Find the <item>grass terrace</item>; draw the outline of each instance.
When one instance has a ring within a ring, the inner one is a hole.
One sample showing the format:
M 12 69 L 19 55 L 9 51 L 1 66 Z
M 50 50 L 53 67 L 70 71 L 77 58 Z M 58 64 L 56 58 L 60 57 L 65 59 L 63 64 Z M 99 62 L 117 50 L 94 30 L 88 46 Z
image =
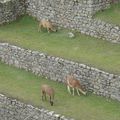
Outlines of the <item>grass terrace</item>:
M 27 104 L 31 104 L 39 107 L 44 106 L 46 109 L 53 110 L 56 112 L 66 116 L 74 118 L 77 120 L 119 120 L 120 118 L 120 102 L 115 101 L 111 100 L 108 100 L 102 97 L 93 95 L 83 96 L 84 95 L 79 96 L 75 95 L 74 97 L 68 93 L 68 92 L 65 85 L 52 81 L 46 79 L 42 77 L 35 76 L 35 75 L 29 72 L 12 67 L 11 67 L 0 62 L 0 93 L 6 94 L 6 95 L 11 97 L 11 96 L 27 103 Z M 55 105 L 51 107 L 49 103 L 50 102 L 42 102 L 41 97 L 40 89 L 41 84 L 43 84 L 46 83 L 50 85 L 55 88 L 56 93 L 55 96 Z
M 120 2 L 116 4 L 112 4 L 110 8 L 106 10 L 98 12 L 95 16 L 95 18 L 100 19 L 107 22 L 115 24 L 120 26 Z
M 33 18 L 28 16 L 24 16 L 18 20 L 9 24 L 1 25 L 0 28 L 0 42 L 7 42 L 25 48 L 33 50 L 41 51 L 49 54 L 50 55 L 56 56 L 75 61 L 89 65 L 103 70 L 109 72 L 117 74 L 120 74 L 120 45 L 118 44 L 113 44 L 103 40 L 88 36 L 84 35 L 81 34 L 76 32 L 75 35 L 77 37 L 70 39 L 67 34 L 69 30 L 64 30 L 62 29 L 55 33 L 50 33 L 50 34 L 45 30 L 41 31 L 43 32 L 38 32 L 38 22 Z

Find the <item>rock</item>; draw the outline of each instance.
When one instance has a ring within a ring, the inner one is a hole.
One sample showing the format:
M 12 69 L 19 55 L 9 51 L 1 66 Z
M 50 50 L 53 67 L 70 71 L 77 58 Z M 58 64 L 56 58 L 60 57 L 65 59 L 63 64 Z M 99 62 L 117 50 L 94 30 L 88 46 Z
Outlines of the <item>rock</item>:
M 71 32 L 69 32 L 68 35 L 69 38 L 74 38 L 76 36 Z

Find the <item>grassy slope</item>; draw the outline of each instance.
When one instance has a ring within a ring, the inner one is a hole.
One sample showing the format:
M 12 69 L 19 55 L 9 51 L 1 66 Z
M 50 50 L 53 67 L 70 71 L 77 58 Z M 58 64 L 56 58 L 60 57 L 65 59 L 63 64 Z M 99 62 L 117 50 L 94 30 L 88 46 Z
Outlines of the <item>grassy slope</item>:
M 102 12 L 102 11 L 97 13 L 95 16 L 95 18 L 100 19 L 106 21 L 110 23 L 116 24 L 120 26 L 120 2 L 119 4 L 115 4 L 111 5 L 112 6 L 108 9 Z
M 23 17 L 19 20 L 10 24 L 0 26 L 0 41 L 8 42 L 22 47 L 45 52 L 51 55 L 58 56 L 76 61 L 90 65 L 96 67 L 100 69 L 114 73 L 120 74 L 120 68 L 117 66 L 120 66 L 120 45 L 110 43 L 106 41 L 83 35 L 78 34 L 80 33 L 74 33 L 76 34 L 76 38 L 72 39 L 68 38 L 67 35 L 68 31 L 66 30 L 58 30 L 58 32 L 56 33 L 51 33 L 49 34 L 45 31 L 38 33 L 37 30 L 38 23 L 32 18 L 28 16 L 24 16 L 26 17 Z
M 104 98 L 97 96 L 93 95 L 85 96 L 77 96 L 77 95 L 73 97 L 74 96 L 69 95 L 66 89 L 65 85 L 52 81 L 44 79 L 46 78 L 36 76 L 26 71 L 17 69 L 18 68 L 10 67 L 0 62 L 0 93 L 3 93 L 8 95 L 19 99 L 24 101 L 25 102 L 32 104 L 36 106 L 43 106 L 48 109 L 51 110 L 53 110 L 64 115 L 75 118 L 77 120 L 119 120 L 120 116 L 120 103 L 116 101 L 109 101 Z M 41 84 L 42 84 L 45 83 L 49 84 L 54 87 L 56 91 L 55 100 L 55 106 L 51 107 L 49 103 L 47 102 L 43 102 L 41 101 L 40 88 Z

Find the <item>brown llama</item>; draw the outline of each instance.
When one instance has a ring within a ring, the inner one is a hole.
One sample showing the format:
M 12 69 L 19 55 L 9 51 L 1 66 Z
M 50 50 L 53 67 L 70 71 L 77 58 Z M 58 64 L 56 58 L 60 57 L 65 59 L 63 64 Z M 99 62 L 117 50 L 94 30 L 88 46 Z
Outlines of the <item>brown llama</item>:
M 40 31 L 41 31 L 42 28 L 46 28 L 48 32 L 49 34 L 50 32 L 51 31 L 55 32 L 58 31 L 54 28 L 56 27 L 53 27 L 52 23 L 48 20 L 42 19 L 39 23 L 38 33 Z
M 53 105 L 54 95 L 55 93 L 53 88 L 46 84 L 45 84 L 41 86 L 42 98 L 43 101 L 45 97 L 45 101 L 46 99 L 46 95 L 49 96 L 50 100 L 50 103 L 52 107 Z
M 86 93 L 83 89 L 83 86 L 81 86 L 80 81 L 76 79 L 75 79 L 73 74 L 68 75 L 66 76 L 66 80 L 67 88 L 69 93 L 72 94 L 70 88 L 72 88 L 73 94 L 74 97 L 74 92 L 76 88 L 76 90 L 78 95 L 80 96 L 79 90 L 83 95 L 86 95 Z

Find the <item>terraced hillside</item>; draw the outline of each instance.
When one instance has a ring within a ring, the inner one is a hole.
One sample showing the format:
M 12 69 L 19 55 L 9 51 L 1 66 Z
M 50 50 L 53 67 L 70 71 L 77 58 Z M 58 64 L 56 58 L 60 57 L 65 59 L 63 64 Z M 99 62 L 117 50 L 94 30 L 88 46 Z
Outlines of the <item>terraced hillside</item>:
M 109 42 L 98 39 L 77 33 L 75 33 L 75 38 L 69 38 L 67 33 L 71 30 L 58 30 L 58 32 L 48 34 L 46 30 L 41 31 L 43 32 L 38 32 L 38 23 L 34 18 L 27 16 L 25 16 L 20 19 L 12 23 L 0 26 L 0 42 L 7 42 L 13 44 L 15 44 L 22 47 L 44 52 L 49 54 L 50 55 L 57 56 L 71 60 L 86 64 L 112 73 L 119 74 L 120 70 L 118 66 L 120 66 L 120 45 L 118 44 L 109 43 Z

